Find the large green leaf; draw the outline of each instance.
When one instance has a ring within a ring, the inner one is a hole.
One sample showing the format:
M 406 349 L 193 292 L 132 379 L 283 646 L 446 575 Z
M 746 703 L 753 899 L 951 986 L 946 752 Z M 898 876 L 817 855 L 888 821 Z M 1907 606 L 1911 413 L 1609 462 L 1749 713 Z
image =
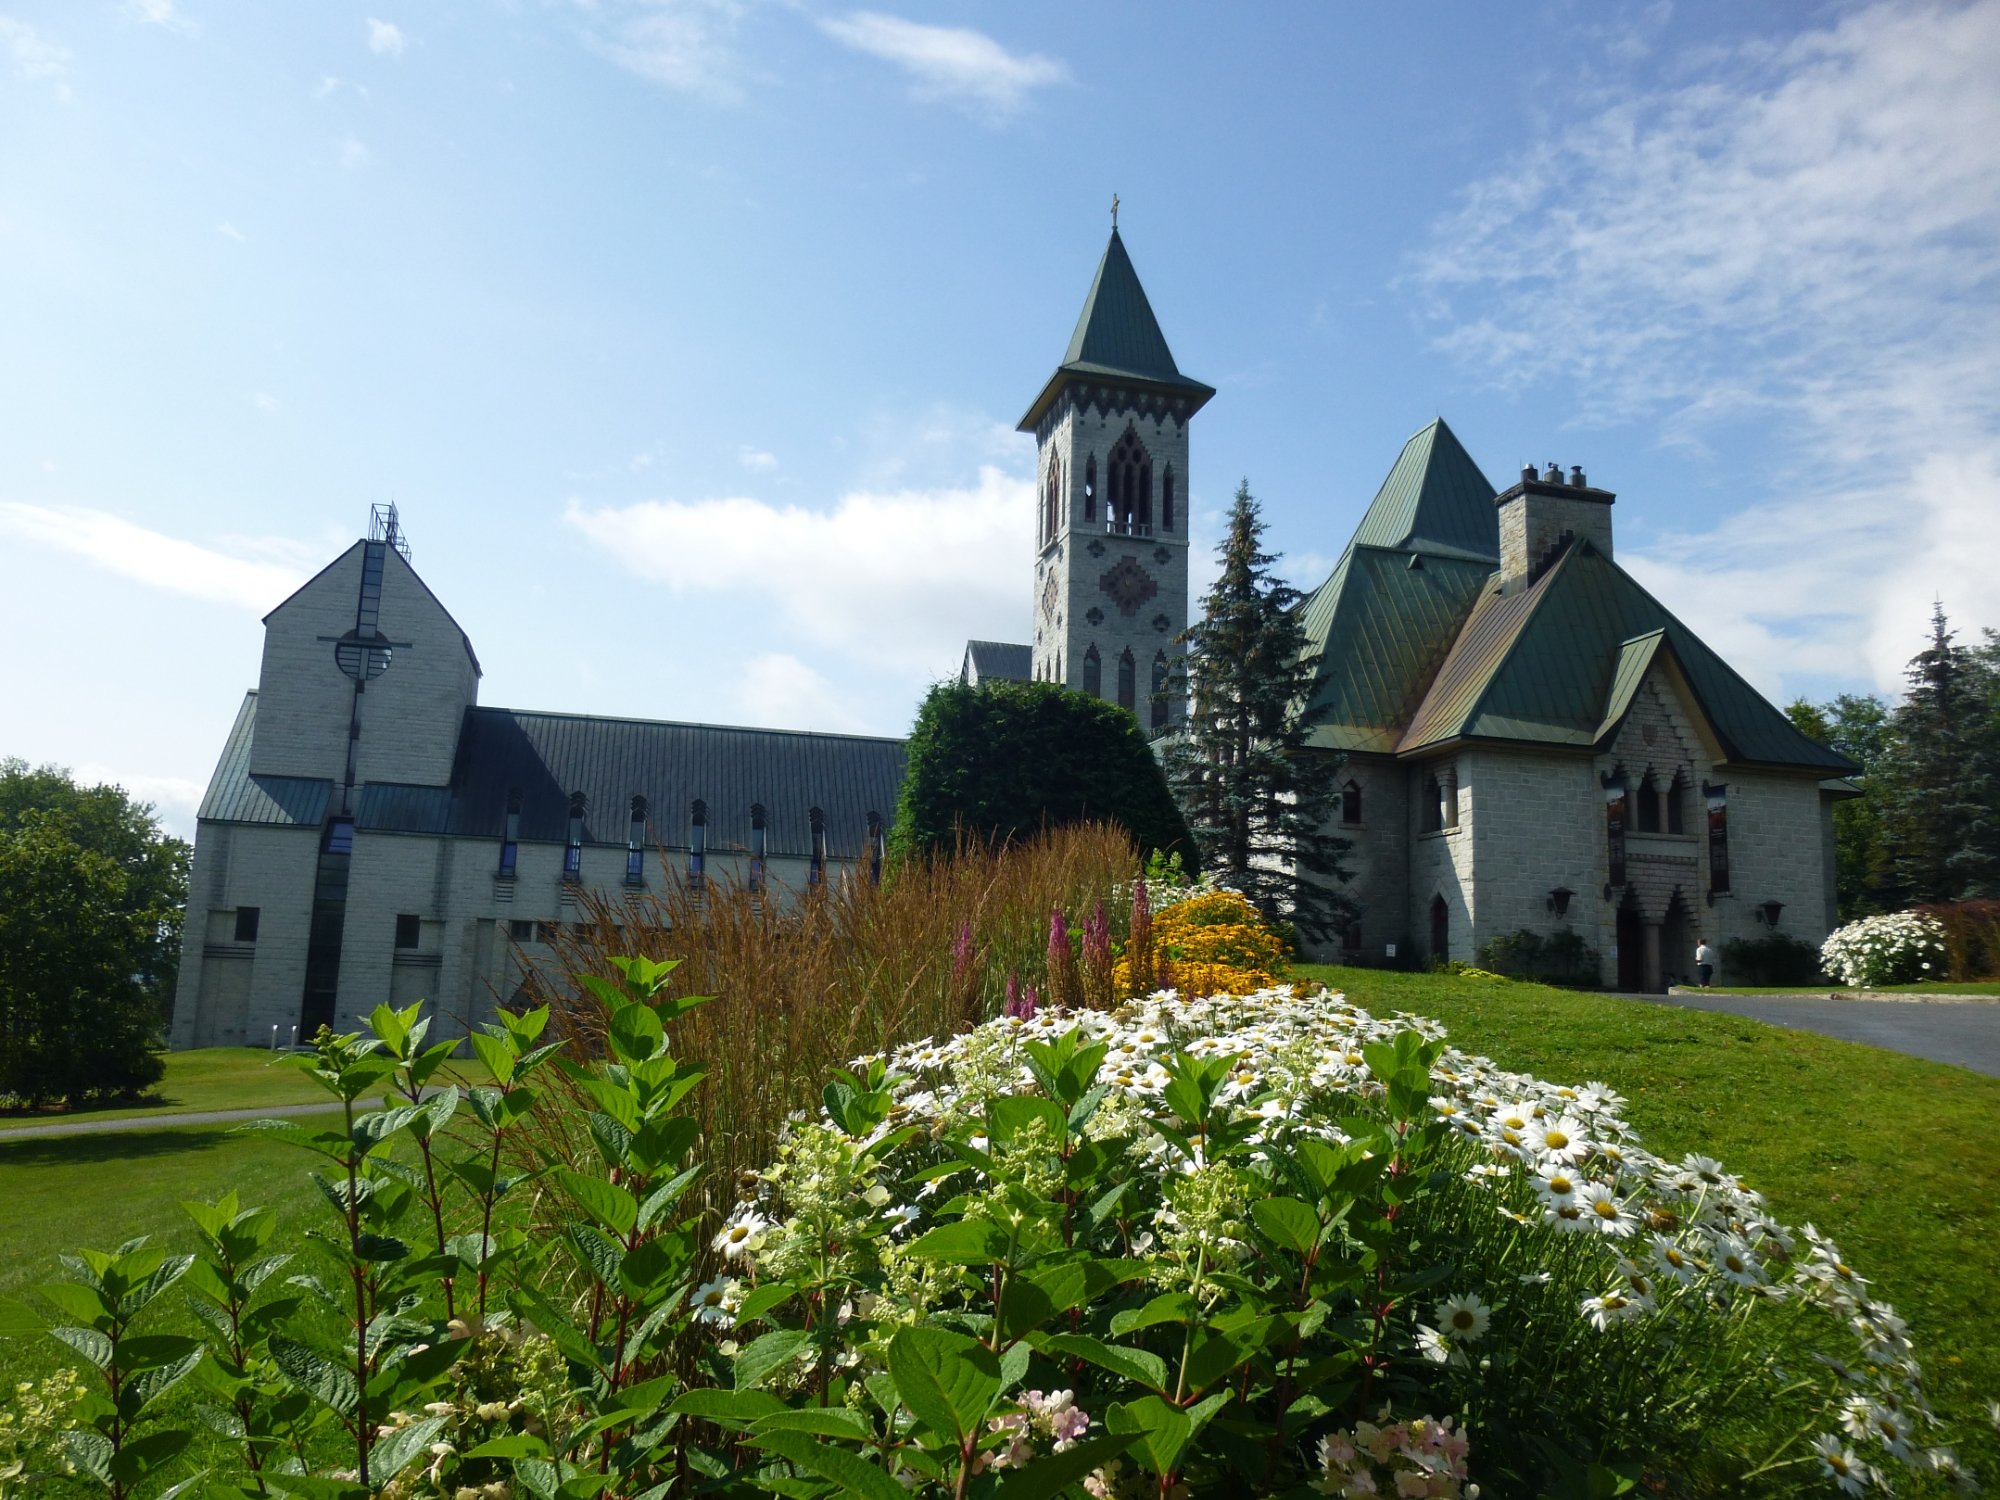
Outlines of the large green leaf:
M 830 1480 L 845 1493 L 866 1500 L 908 1500 L 908 1493 L 887 1472 L 866 1460 L 805 1433 L 773 1431 L 755 1433 L 751 1439 L 756 1445 L 776 1454 L 798 1467 Z
M 370 1482 L 376 1486 L 384 1486 L 421 1453 L 426 1452 L 444 1426 L 447 1418 L 442 1416 L 434 1416 L 394 1430 L 375 1441 L 369 1452 Z
M 737 1390 L 753 1389 L 789 1360 L 808 1342 L 810 1336 L 805 1330 L 781 1329 L 764 1334 L 741 1349 L 734 1362 L 734 1382 Z
M 269 1351 L 281 1374 L 289 1382 L 329 1407 L 344 1418 L 353 1416 L 358 1404 L 358 1390 L 353 1373 L 306 1346 L 280 1334 L 273 1334 L 268 1342 Z
M 984 1265 L 1007 1259 L 1009 1250 L 1008 1236 L 996 1225 L 986 1220 L 962 1219 L 933 1228 L 910 1244 L 908 1252 L 911 1256 L 957 1264 Z
M 630 1233 L 637 1221 L 638 1203 L 630 1192 L 599 1177 L 563 1169 L 554 1174 L 558 1183 L 584 1211 L 614 1234 L 622 1237 Z
M 1163 1392 L 1167 1389 L 1168 1375 L 1165 1359 L 1150 1351 L 1111 1344 L 1086 1335 L 1057 1335 L 1041 1341 L 1042 1351 L 1047 1354 L 1065 1354 L 1080 1358 L 1151 1390 Z
M 670 1403 L 668 1411 L 726 1424 L 743 1425 L 787 1409 L 778 1397 L 759 1390 L 703 1387 L 684 1392 Z
M 926 1425 L 958 1442 L 979 1429 L 1000 1389 L 1001 1373 L 999 1358 L 972 1338 L 941 1328 L 917 1327 L 900 1330 L 891 1343 L 887 1360 L 888 1371 L 905 1405 Z
M 1317 1242 L 1321 1227 L 1318 1216 L 1311 1207 L 1300 1200 L 1288 1197 L 1272 1197 L 1255 1202 L 1252 1206 L 1252 1216 L 1257 1226 L 1269 1240 L 1283 1248 L 1301 1254 L 1309 1252 Z
M 788 1409 L 759 1418 L 752 1427 L 754 1436 L 779 1431 L 800 1432 L 861 1442 L 869 1440 L 873 1434 L 866 1419 L 859 1413 L 844 1407 L 809 1407 L 800 1409 Z

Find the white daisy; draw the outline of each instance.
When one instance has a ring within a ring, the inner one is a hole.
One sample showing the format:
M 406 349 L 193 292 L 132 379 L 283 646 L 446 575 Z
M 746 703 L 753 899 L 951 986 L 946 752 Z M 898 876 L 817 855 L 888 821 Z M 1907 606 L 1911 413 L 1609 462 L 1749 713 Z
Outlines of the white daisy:
M 1584 1300 L 1581 1306 L 1582 1313 L 1596 1330 L 1603 1331 L 1613 1324 L 1638 1315 L 1643 1309 L 1637 1300 L 1617 1292 L 1608 1292 L 1601 1296 Z
M 1763 1279 L 1763 1269 L 1746 1243 L 1735 1235 L 1719 1234 L 1713 1237 L 1711 1256 L 1714 1267 L 1737 1286 L 1750 1286 Z
M 740 1283 L 726 1277 L 719 1277 L 696 1289 L 690 1298 L 690 1304 L 695 1308 L 695 1321 L 725 1327 L 733 1326 L 735 1309 L 740 1305 Z
M 1536 1174 L 1532 1186 L 1544 1204 L 1572 1204 L 1579 1193 L 1586 1185 L 1585 1179 L 1562 1163 L 1545 1164 Z
M 1585 1127 L 1573 1117 L 1566 1114 L 1552 1120 L 1544 1119 L 1536 1122 L 1527 1133 L 1530 1148 L 1556 1162 L 1573 1162 L 1581 1159 L 1591 1148 L 1584 1135 Z
M 1476 1341 L 1483 1335 L 1489 1325 L 1491 1309 L 1474 1293 L 1463 1293 L 1446 1299 L 1438 1305 L 1435 1312 L 1440 1331 L 1455 1341 L 1465 1343 Z
M 742 1213 L 724 1225 L 712 1242 L 712 1248 L 732 1260 L 744 1258 L 762 1247 L 772 1226 L 771 1221 L 752 1209 Z
M 1842 1445 L 1838 1437 L 1831 1434 L 1822 1434 L 1813 1440 L 1814 1455 L 1819 1461 L 1823 1476 L 1832 1479 L 1842 1493 L 1852 1495 L 1865 1494 L 1871 1477 L 1868 1465 L 1857 1459 L 1852 1450 Z
M 1584 1186 L 1579 1193 L 1577 1201 L 1588 1224 L 1604 1235 L 1615 1238 L 1623 1238 L 1632 1235 L 1638 1227 L 1638 1220 L 1611 1189 L 1601 1184 L 1592 1183 Z

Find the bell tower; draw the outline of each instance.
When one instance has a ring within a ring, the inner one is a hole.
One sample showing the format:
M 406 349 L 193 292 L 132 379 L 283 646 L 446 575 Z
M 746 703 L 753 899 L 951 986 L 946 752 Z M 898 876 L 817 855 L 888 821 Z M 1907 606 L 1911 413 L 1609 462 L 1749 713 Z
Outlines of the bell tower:
M 1121 704 L 1135 713 L 1149 734 L 1181 721 L 1175 639 L 1188 624 L 1188 427 L 1215 390 L 1179 372 L 1115 225 L 1064 358 L 1018 426 L 1036 437 L 1038 453 L 1031 675 Z

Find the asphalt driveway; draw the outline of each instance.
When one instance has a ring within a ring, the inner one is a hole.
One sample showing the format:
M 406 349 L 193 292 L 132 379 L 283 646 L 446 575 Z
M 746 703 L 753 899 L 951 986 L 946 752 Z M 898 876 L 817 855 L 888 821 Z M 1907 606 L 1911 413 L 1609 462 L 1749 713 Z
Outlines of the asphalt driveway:
M 1626 999 L 1725 1013 L 1867 1044 L 2000 1077 L 2000 1000 L 1953 1000 L 1891 1001 L 1826 999 L 1821 996 L 1741 996 L 1689 993 L 1672 995 L 1628 995 Z

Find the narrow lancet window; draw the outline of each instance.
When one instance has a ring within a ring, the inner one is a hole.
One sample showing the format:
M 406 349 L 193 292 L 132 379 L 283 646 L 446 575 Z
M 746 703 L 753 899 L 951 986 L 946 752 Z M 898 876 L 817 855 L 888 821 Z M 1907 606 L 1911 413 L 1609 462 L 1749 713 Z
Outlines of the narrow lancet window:
M 690 836 L 688 874 L 690 886 L 699 889 L 704 884 L 707 836 L 705 800 L 696 799 L 691 803 L 690 816 Z
M 1175 483 L 1174 472 L 1171 465 L 1167 465 L 1163 470 L 1161 504 L 1161 529 L 1163 533 L 1171 533 L 1175 525 Z
M 818 806 L 809 809 L 810 851 L 808 878 L 808 888 L 817 888 L 824 882 L 827 853 L 827 841 L 824 812 Z
M 764 888 L 767 847 L 766 812 L 763 804 L 752 804 L 750 811 L 751 834 L 750 840 L 749 887 L 752 894 L 761 894 Z
M 510 879 L 516 876 L 521 815 L 521 792 L 517 789 L 510 789 L 507 799 L 498 871 L 499 876 Z
M 1168 665 L 1164 650 L 1156 652 L 1152 666 L 1150 696 L 1150 723 L 1155 730 L 1167 727 L 1169 715 L 1168 692 Z
M 1097 466 L 1094 455 L 1087 458 L 1084 487 L 1085 521 L 1094 521 L 1096 517 Z
M 1101 661 L 1097 648 L 1093 645 L 1086 650 L 1083 667 L 1083 692 L 1093 697 L 1102 697 L 1101 670 Z
M 879 813 L 870 810 L 867 817 L 868 877 L 871 884 L 879 884 L 886 852 L 886 841 L 883 821 Z
M 1118 702 L 1122 708 L 1136 713 L 1136 663 L 1132 652 L 1128 648 L 1121 653 L 1118 665 Z
M 563 869 L 563 880 L 572 882 L 581 880 L 581 853 L 584 835 L 587 800 L 584 793 L 577 791 L 572 794 L 570 799 Z
M 644 873 L 645 836 L 648 805 L 644 796 L 635 795 L 631 800 L 628 827 L 627 860 L 625 883 L 629 886 L 643 885 Z

